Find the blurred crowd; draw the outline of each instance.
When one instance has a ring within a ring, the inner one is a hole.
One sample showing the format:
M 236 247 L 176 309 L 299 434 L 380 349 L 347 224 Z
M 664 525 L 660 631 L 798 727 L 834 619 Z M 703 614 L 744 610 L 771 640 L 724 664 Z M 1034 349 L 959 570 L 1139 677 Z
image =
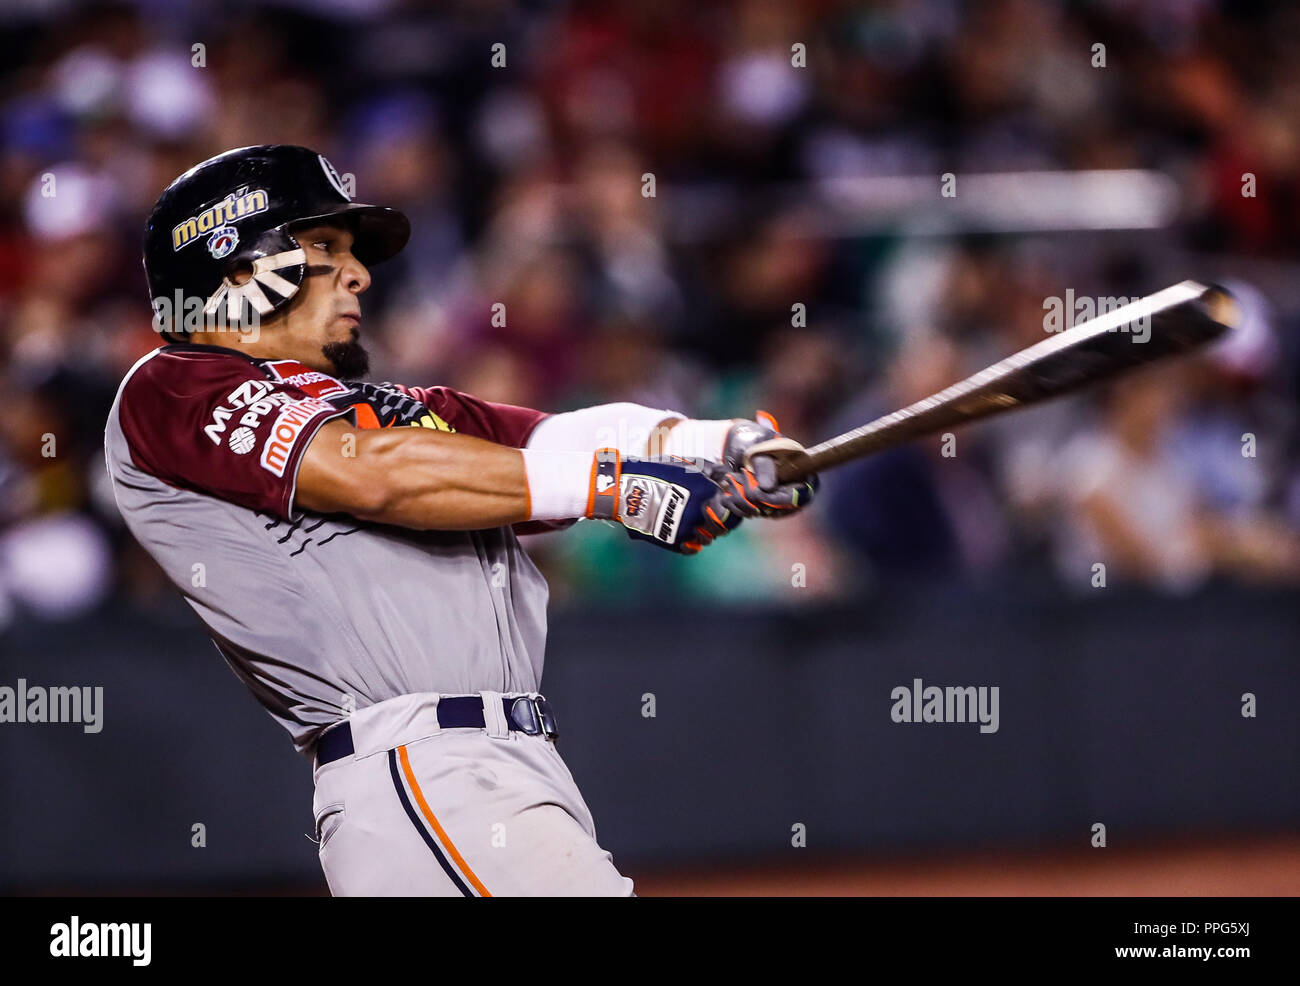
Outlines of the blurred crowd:
M 1213 277 L 1218 257 L 1300 272 L 1300 12 L 1290 5 L 1199 0 L 1068 2 L 918 0 L 569 3 L 405 0 L 141 0 L 102 4 L 28 0 L 0 11 L 6 63 L 0 74 L 0 338 L 6 413 L 0 416 L 0 625 L 26 610 L 63 618 L 122 594 L 145 603 L 172 594 L 118 521 L 102 463 L 103 420 L 122 375 L 157 344 L 139 256 L 144 219 L 161 188 L 202 158 L 241 145 L 294 142 L 320 149 L 356 181 L 357 199 L 404 209 L 415 229 L 405 253 L 375 273 L 361 327 L 379 379 L 446 386 L 550 411 L 626 399 L 702 417 L 750 416 L 763 407 L 795 438 L 814 442 L 926 395 L 1044 336 L 1044 299 L 1066 293 L 1136 297 L 1163 286 L 1151 250 L 1188 250 Z M 1130 582 L 1183 593 L 1219 576 L 1277 585 L 1300 582 L 1300 454 L 1296 426 L 1300 305 L 1237 280 L 1243 327 L 1212 351 L 1093 393 L 889 452 L 825 475 L 820 505 L 797 518 L 746 526 L 690 562 L 640 549 L 603 524 L 528 540 L 560 603 L 665 597 L 778 603 L 851 598 L 899 581 L 996 579 L 1010 570 L 1047 572 L 1071 590 Z M 820 184 L 865 176 L 932 176 L 939 209 L 939 174 L 1153 168 L 1177 182 L 1180 209 L 1169 228 L 1140 236 L 989 232 L 918 237 L 856 217 L 828 226 L 814 207 Z

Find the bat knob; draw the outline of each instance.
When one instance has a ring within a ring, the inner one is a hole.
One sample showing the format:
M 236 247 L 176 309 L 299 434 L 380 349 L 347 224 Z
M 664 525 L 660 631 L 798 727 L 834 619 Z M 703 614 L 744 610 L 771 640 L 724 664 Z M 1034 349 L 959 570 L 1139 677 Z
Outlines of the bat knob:
M 1209 286 L 1201 298 L 1201 302 L 1210 318 L 1232 329 L 1239 328 L 1242 320 L 1242 313 L 1240 305 L 1233 294 L 1227 288 L 1215 284 Z

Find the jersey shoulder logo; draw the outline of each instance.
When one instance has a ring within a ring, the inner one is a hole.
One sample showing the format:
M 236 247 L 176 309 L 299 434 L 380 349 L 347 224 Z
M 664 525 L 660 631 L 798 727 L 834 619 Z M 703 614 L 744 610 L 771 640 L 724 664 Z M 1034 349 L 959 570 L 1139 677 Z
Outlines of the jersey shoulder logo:
M 336 378 L 317 370 L 313 370 L 294 360 L 263 361 L 262 366 L 274 380 L 301 390 L 312 397 L 323 399 L 350 393 L 350 388 Z

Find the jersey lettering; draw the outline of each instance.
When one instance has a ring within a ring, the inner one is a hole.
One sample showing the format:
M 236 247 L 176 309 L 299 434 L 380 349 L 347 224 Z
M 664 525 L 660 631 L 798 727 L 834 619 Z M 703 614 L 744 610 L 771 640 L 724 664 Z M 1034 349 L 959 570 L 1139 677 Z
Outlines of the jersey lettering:
M 334 406 L 316 398 L 303 398 L 286 405 L 277 419 L 263 447 L 260 465 L 277 476 L 283 476 L 295 443 L 306 425 L 318 414 L 334 410 Z
M 226 423 L 236 411 L 258 401 L 272 389 L 272 384 L 267 381 L 254 379 L 243 382 L 226 397 L 224 402 L 213 409 L 211 422 L 202 430 L 215 445 L 220 445 L 226 428 Z

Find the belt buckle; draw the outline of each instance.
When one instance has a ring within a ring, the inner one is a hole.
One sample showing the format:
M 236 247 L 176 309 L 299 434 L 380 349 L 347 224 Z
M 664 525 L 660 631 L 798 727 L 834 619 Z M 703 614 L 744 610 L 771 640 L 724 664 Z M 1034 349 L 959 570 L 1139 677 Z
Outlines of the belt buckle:
M 543 696 L 539 695 L 532 701 L 543 732 L 547 738 L 553 741 L 558 738 L 558 727 L 549 701 Z
M 534 697 L 520 696 L 511 703 L 510 716 L 526 735 L 544 735 L 553 741 L 558 735 L 556 723 L 550 704 L 543 696 Z

